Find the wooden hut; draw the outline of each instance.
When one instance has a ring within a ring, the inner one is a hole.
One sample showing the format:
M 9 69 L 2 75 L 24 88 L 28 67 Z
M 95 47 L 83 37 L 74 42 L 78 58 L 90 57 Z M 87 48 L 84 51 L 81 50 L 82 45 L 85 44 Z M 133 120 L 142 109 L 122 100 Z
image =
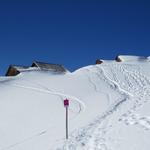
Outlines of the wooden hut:
M 28 66 L 20 66 L 14 65 L 10 65 L 5 75 L 6 76 L 15 76 L 19 74 L 20 72 L 29 68 Z
M 31 66 L 32 67 L 28 66 L 22 66 L 14 65 L 10 65 L 6 73 L 6 76 L 15 76 L 19 74 L 20 72 L 32 70 L 40 70 L 53 72 L 58 73 L 64 73 L 68 71 L 69 70 L 65 69 L 63 65 L 55 64 L 51 64 L 42 62 L 34 61 Z
M 122 62 L 121 58 L 118 56 L 117 55 L 115 59 L 116 61 L 117 62 Z
M 41 70 L 45 70 L 55 72 L 64 73 L 68 70 L 66 69 L 65 69 L 63 65 L 57 64 L 46 63 L 42 62 L 34 61 L 31 67 L 36 67 L 40 69 Z
M 96 64 L 102 64 L 104 62 L 102 60 L 98 59 L 96 60 Z

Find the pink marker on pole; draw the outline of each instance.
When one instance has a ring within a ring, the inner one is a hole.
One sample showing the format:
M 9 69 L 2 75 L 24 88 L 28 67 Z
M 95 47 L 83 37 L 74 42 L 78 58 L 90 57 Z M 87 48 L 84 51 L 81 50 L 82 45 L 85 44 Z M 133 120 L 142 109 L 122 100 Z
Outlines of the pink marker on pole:
M 64 106 L 66 109 L 66 140 L 68 140 L 68 113 L 69 101 L 70 100 L 66 99 L 64 101 Z
M 70 100 L 66 99 L 64 101 L 64 106 L 67 107 L 69 106 L 69 101 Z

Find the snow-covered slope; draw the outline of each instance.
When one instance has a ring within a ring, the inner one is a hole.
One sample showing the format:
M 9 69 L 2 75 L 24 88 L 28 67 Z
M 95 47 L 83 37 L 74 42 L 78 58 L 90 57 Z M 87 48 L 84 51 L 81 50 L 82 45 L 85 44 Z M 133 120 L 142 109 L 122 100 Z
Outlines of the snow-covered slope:
M 100 65 L 93 65 L 82 68 L 72 73 L 60 74 L 53 74 L 49 72 L 31 71 L 24 72 L 15 77 L 0 77 L 0 150 L 63 150 L 67 149 L 72 150 L 149 150 L 150 144 L 149 140 L 150 138 L 150 61 L 139 61 L 137 58 L 132 61 L 118 62 L 107 62 L 107 61 Z M 65 109 L 63 105 L 63 100 L 67 98 L 70 100 L 69 115 L 69 140 L 65 142 Z

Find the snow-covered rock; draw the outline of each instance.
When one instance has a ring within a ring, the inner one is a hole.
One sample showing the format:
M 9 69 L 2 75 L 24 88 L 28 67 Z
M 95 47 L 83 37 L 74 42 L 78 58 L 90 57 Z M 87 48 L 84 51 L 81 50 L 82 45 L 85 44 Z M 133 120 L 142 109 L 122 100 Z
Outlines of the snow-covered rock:
M 23 72 L 14 77 L 0 77 L 0 150 L 83 150 L 149 150 L 150 145 L 149 141 L 150 137 L 150 63 L 147 61 L 138 61 L 143 57 L 131 56 L 122 56 L 123 62 L 121 63 L 110 61 L 104 61 L 104 63 L 100 65 L 93 65 L 81 68 L 72 73 L 68 72 L 64 74 L 59 74 L 36 70 Z M 65 109 L 63 105 L 63 100 L 67 98 L 70 100 L 69 115 L 69 140 L 65 141 Z

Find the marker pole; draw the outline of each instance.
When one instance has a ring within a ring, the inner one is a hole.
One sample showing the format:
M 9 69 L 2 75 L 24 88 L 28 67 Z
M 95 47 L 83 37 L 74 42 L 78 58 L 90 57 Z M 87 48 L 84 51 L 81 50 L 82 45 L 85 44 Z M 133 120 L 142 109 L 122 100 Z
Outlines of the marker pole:
M 66 109 L 66 139 L 67 141 L 69 137 L 68 134 L 68 113 L 69 101 L 70 100 L 66 99 L 64 101 L 64 106 Z
M 68 107 L 66 107 L 66 138 L 68 141 Z

